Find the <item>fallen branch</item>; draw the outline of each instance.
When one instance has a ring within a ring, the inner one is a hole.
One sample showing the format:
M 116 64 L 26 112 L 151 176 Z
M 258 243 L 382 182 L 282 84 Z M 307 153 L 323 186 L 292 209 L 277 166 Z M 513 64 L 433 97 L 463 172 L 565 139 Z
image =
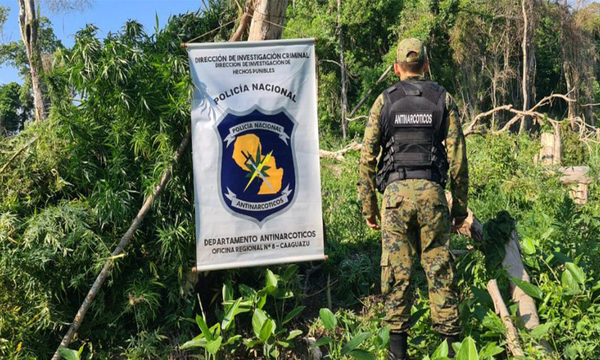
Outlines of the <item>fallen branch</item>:
M 467 127 L 464 131 L 464 135 L 466 136 L 471 134 L 475 131 L 473 130 L 475 126 L 481 119 L 489 116 L 497 112 L 510 109 L 514 106 L 509 104 L 510 105 L 503 105 L 492 109 L 486 112 L 478 114 Z
M 36 136 L 31 139 L 22 147 L 10 157 L 0 170 L 1 175 L 4 171 L 18 156 L 20 154 L 26 149 L 32 145 L 38 138 L 38 136 Z
M 522 262 L 519 241 L 519 237 L 516 230 L 513 230 L 511 237 L 505 247 L 506 254 L 502 263 L 503 266 L 507 271 L 510 277 L 513 277 L 530 283 L 530 278 L 525 270 Z M 525 327 L 530 330 L 534 328 L 540 324 L 537 308 L 534 300 L 526 294 L 512 281 L 509 282 L 512 290 L 512 298 L 519 306 L 518 314 L 524 322 Z
M 496 280 L 494 278 L 488 282 L 487 287 L 489 293 L 493 301 L 496 312 L 500 317 L 507 331 L 506 337 L 509 350 L 513 356 L 524 356 L 524 354 L 519 343 L 517 330 L 510 318 L 509 312 L 503 300 Z
M 137 215 L 113 252 L 105 264 L 88 293 L 77 313 L 72 324 L 62 340 L 52 359 L 57 360 L 61 358 L 59 351 L 61 347 L 68 347 L 79 328 L 89 308 L 99 291 L 107 277 L 113 268 L 115 258 L 121 254 L 132 239 L 134 234 L 141 224 L 144 217 L 148 214 L 155 199 L 159 197 L 165 188 L 172 174 L 172 168 L 180 159 L 190 141 L 191 133 L 188 131 L 179 145 L 177 152 L 170 165 L 165 169 L 159 182 L 152 193 L 145 200 Z
M 353 142 L 343 148 L 343 149 L 336 151 L 319 150 L 319 154 L 321 158 L 328 158 L 336 160 L 340 162 L 344 162 L 344 157 L 343 155 L 351 151 L 356 150 L 361 150 L 362 146 L 362 144 L 355 141 L 353 141 Z
M 576 100 L 572 98 L 568 97 L 568 95 L 575 89 L 573 89 L 564 95 L 560 94 L 552 94 L 541 99 L 536 105 L 529 109 L 529 111 L 534 111 L 540 107 L 552 102 L 553 99 L 558 98 L 562 99 L 567 102 L 575 102 Z
M 512 126 L 523 118 L 527 116 L 533 117 L 537 120 L 542 122 L 546 120 L 553 124 L 558 124 L 561 122 L 550 118 L 536 111 L 537 109 L 550 103 L 555 99 L 559 98 L 567 102 L 574 102 L 577 100 L 568 97 L 570 92 L 565 95 L 559 94 L 552 94 L 543 98 L 535 105 L 533 107 L 526 111 L 514 109 L 512 104 L 503 105 L 477 115 L 464 130 L 464 135 L 466 136 L 474 134 L 483 134 L 486 132 L 475 130 L 476 125 L 484 118 L 500 111 L 508 111 L 516 115 L 508 121 L 501 129 L 495 131 L 491 131 L 492 134 L 498 134 L 508 130 Z

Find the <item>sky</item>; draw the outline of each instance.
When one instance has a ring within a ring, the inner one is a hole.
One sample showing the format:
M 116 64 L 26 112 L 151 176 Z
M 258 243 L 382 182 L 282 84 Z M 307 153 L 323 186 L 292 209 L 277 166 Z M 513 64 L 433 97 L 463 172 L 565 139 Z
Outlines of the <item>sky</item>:
M 74 34 L 87 24 L 92 23 L 99 28 L 98 36 L 103 37 L 109 32 L 119 31 L 127 20 L 134 19 L 144 25 L 145 30 L 149 33 L 153 33 L 156 22 L 156 15 L 158 15 L 160 27 L 164 27 L 170 15 L 175 15 L 197 10 L 202 7 L 202 0 L 92 0 L 92 5 L 83 11 L 63 14 L 53 14 L 45 6 L 41 8 L 42 15 L 49 18 L 53 26 L 55 34 L 65 46 L 70 47 L 74 44 Z M 13 41 L 21 41 L 18 22 L 18 15 L 19 9 L 17 0 L 0 0 L 0 6 L 10 7 L 10 13 L 0 35 L 0 42 L 5 43 Z M 17 70 L 11 67 L 4 66 L 0 68 L 0 84 L 13 82 L 23 83 L 18 75 Z

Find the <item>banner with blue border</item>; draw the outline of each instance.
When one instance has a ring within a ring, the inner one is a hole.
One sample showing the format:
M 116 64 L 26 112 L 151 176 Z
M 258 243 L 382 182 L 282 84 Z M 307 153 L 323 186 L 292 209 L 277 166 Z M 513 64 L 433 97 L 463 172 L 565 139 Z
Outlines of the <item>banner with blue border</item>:
M 314 39 L 296 39 L 271 41 L 223 43 L 189 44 L 188 51 L 194 88 L 192 108 L 192 135 L 196 220 L 197 270 L 202 271 L 324 259 L 324 253 L 321 202 Z

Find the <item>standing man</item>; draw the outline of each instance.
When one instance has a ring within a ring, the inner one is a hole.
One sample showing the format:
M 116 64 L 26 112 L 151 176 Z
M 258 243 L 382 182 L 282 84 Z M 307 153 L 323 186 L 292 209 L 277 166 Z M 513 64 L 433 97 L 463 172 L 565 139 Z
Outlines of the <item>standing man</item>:
M 440 333 L 449 344 L 449 357 L 454 358 L 452 343 L 458 340 L 460 331 L 458 313 L 458 295 L 455 284 L 449 241 L 451 226 L 455 229 L 460 228 L 467 216 L 468 171 L 465 141 L 455 103 L 442 86 L 422 78 L 429 66 L 423 43 L 417 39 L 405 39 L 399 43 L 394 70 L 400 81 L 383 92 L 374 103 L 366 127 L 360 161 L 359 194 L 363 202 L 363 214 L 369 227 L 376 230 L 382 228 L 381 288 L 387 313 L 383 323 L 391 328 L 389 360 L 407 359 L 407 341 L 412 301 L 410 282 L 413 265 L 419 259 L 427 277 L 434 330 Z M 445 187 L 450 171 L 450 188 L 453 196 L 452 213 L 450 213 L 445 195 Z M 378 207 L 375 189 L 383 193 L 382 218 Z

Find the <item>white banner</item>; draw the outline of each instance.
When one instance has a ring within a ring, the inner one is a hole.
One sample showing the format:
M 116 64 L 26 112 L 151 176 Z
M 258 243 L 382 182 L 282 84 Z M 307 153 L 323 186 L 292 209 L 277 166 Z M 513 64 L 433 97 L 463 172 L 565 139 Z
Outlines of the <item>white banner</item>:
M 295 39 L 271 41 L 188 44 L 188 53 L 195 91 L 192 106 L 192 139 L 196 216 L 197 270 L 202 271 L 323 259 L 324 253 L 320 179 L 314 39 Z

